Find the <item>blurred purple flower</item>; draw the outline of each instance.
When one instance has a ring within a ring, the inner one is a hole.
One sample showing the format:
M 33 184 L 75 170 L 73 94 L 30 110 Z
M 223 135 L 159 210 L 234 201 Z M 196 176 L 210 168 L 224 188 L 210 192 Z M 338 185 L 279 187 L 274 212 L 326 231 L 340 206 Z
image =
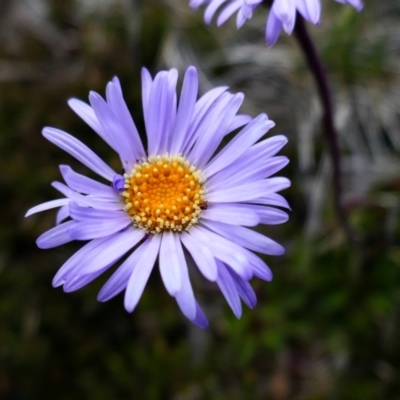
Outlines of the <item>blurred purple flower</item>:
M 320 0 L 273 0 L 267 21 L 265 35 L 267 43 L 271 46 L 276 42 L 282 29 L 288 34 L 291 34 L 294 28 L 297 12 L 301 14 L 305 19 L 315 25 L 319 24 L 321 15 L 321 9 Z M 207 5 L 204 16 L 205 23 L 210 24 L 214 15 L 221 6 L 223 8 L 217 19 L 217 26 L 221 26 L 237 11 L 236 25 L 238 29 L 244 24 L 246 20 L 251 18 L 254 9 L 264 2 L 264 0 L 190 0 L 190 6 L 195 9 L 203 5 Z M 359 11 L 363 8 L 363 4 L 362 0 L 334 0 L 343 4 L 349 4 Z
M 281 177 L 269 178 L 288 163 L 287 157 L 274 155 L 288 142 L 283 135 L 260 140 L 274 124 L 264 113 L 252 120 L 249 116 L 237 114 L 244 98 L 242 93 L 230 94 L 225 87 L 216 87 L 197 100 L 198 75 L 194 66 L 186 70 L 178 106 L 176 88 L 178 74 L 175 69 L 158 73 L 153 80 L 146 69 L 142 69 L 142 97 L 148 145 L 146 151 L 124 100 L 118 79 L 114 78 L 106 87 L 106 101 L 98 93 L 90 92 L 90 105 L 73 98 L 68 104 L 119 155 L 124 172 L 120 176 L 84 144 L 67 133 L 54 128 L 44 127 L 43 135 L 107 181 L 108 185 L 79 174 L 66 165 L 59 166 L 66 184 L 55 182 L 51 185 L 66 197 L 44 203 L 29 210 L 26 215 L 61 206 L 57 216 L 57 226 L 42 234 L 36 242 L 41 249 L 51 248 L 75 240 L 89 241 L 64 264 L 53 279 L 53 287 L 63 285 L 64 291 L 70 292 L 85 286 L 130 252 L 99 292 L 98 301 L 105 301 L 125 290 L 125 308 L 131 313 L 138 303 L 157 258 L 163 282 L 168 293 L 176 299 L 184 315 L 200 327 L 206 327 L 208 323 L 194 296 L 184 253 L 185 248 L 205 278 L 217 283 L 236 316 L 241 316 L 241 299 L 252 309 L 256 303 L 255 294 L 248 281 L 254 276 L 268 281 L 272 279 L 270 268 L 251 251 L 280 256 L 285 250 L 278 243 L 248 228 L 260 224 L 277 224 L 285 222 L 288 217 L 285 212 L 272 206 L 288 207 L 286 200 L 277 192 L 290 186 L 289 179 Z M 241 127 L 240 132 L 219 152 L 215 154 L 225 135 Z

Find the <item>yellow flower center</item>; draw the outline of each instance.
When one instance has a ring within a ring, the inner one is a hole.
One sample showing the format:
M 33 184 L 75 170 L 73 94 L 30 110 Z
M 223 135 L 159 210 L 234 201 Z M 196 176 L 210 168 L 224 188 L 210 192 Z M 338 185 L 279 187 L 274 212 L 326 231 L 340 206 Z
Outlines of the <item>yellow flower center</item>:
M 122 194 L 125 204 L 124 208 L 131 217 L 134 225 L 152 234 L 168 231 L 178 232 L 189 228 L 197 223 L 202 210 L 205 206 L 204 179 L 201 173 L 182 156 L 172 156 L 165 154 L 161 156 L 151 156 L 134 166 L 130 174 L 125 174 L 124 190 Z

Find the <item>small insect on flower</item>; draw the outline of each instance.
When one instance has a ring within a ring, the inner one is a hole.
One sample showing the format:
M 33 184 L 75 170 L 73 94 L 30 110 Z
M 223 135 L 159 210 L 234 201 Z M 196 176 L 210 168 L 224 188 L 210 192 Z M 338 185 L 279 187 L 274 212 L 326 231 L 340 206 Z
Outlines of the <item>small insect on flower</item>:
M 275 156 L 288 140 L 283 136 L 261 139 L 275 125 L 264 113 L 255 118 L 237 113 L 244 99 L 243 93 L 230 94 L 225 87 L 218 87 L 206 93 L 197 101 L 198 75 L 195 67 L 189 67 L 185 73 L 178 105 L 176 89 L 178 74 L 175 69 L 159 72 L 153 80 L 146 68 L 142 70 L 142 99 L 148 146 L 144 148 L 137 129 L 125 103 L 119 81 L 116 77 L 107 84 L 105 101 L 98 93 L 90 92 L 89 105 L 77 99 L 69 99 L 69 105 L 120 157 L 123 174 L 116 173 L 89 148 L 71 135 L 58 129 L 46 127 L 43 132 L 44 137 L 70 154 L 105 180 L 106 184 L 81 175 L 65 165 L 59 166 L 65 183 L 56 182 L 51 185 L 66 197 L 47 202 L 30 209 L 26 216 L 58 206 L 57 225 L 39 237 L 37 243 L 40 248 L 47 249 L 75 240 L 88 241 L 83 247 L 67 260 L 54 277 L 53 286 L 63 285 L 64 291 L 71 292 L 87 285 L 123 257 L 127 256 L 98 294 L 98 301 L 106 301 L 125 290 L 124 304 L 127 311 L 132 312 L 138 303 L 157 259 L 162 279 L 168 293 L 175 298 L 184 315 L 201 328 L 209 324 L 193 294 L 184 247 L 204 277 L 210 281 L 216 282 L 236 316 L 241 316 L 241 298 L 252 309 L 257 300 L 249 282 L 254 276 L 268 281 L 273 278 L 270 269 L 253 251 L 269 255 L 281 255 L 284 251 L 281 245 L 249 228 L 261 224 L 278 224 L 287 221 L 287 213 L 272 206 L 288 207 L 286 200 L 277 192 L 291 185 L 285 177 L 270 177 L 289 162 L 285 156 Z M 221 151 L 215 153 L 225 136 L 240 127 L 239 133 Z
M 297 12 L 308 21 L 315 25 L 320 24 L 321 12 L 321 7 L 320 0 L 237 0 L 190 0 L 190 5 L 194 10 L 203 5 L 207 5 L 204 16 L 205 23 L 210 24 L 213 17 L 219 8 L 223 8 L 217 19 L 217 25 L 220 26 L 226 22 L 236 11 L 237 13 L 236 23 L 238 30 L 246 21 L 251 18 L 254 10 L 263 3 L 272 4 L 267 21 L 265 33 L 266 40 L 269 46 L 273 46 L 276 42 L 282 29 L 290 35 L 294 29 Z M 363 0 L 334 0 L 343 4 L 348 4 L 354 7 L 357 11 L 361 11 L 363 4 Z

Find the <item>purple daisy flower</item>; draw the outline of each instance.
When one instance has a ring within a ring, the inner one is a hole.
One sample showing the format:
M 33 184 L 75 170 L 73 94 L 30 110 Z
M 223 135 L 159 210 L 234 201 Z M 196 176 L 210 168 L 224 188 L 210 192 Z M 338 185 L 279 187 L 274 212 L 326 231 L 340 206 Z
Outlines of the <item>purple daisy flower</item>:
M 288 34 L 291 34 L 294 28 L 297 12 L 301 14 L 305 19 L 315 25 L 319 24 L 321 15 L 321 7 L 320 0 L 273 0 L 267 21 L 265 35 L 267 43 L 271 46 L 276 42 L 282 29 Z M 236 25 L 238 29 L 244 24 L 246 20 L 251 18 L 254 9 L 264 2 L 264 0 L 190 0 L 190 6 L 195 9 L 203 5 L 207 5 L 204 18 L 206 24 L 210 24 L 213 17 L 219 8 L 223 5 L 223 9 L 217 19 L 217 26 L 221 26 L 237 11 Z M 343 4 L 349 4 L 359 11 L 363 8 L 363 4 L 362 0 L 334 0 Z
M 59 166 L 65 183 L 56 182 L 51 185 L 66 197 L 47 202 L 30 209 L 26 216 L 58 206 L 57 225 L 39 237 L 37 243 L 40 248 L 47 249 L 75 240 L 89 241 L 67 260 L 54 277 L 53 286 L 63 286 L 65 292 L 75 291 L 92 281 L 123 257 L 127 256 L 100 291 L 98 301 L 106 301 L 125 290 L 124 304 L 127 311 L 132 312 L 138 303 L 157 258 L 163 282 L 168 293 L 175 298 L 184 315 L 200 327 L 206 327 L 208 323 L 194 296 L 184 252 L 184 247 L 204 277 L 210 281 L 216 282 L 236 316 L 241 316 L 241 299 L 252 309 L 257 302 L 249 282 L 253 276 L 269 281 L 273 278 L 270 269 L 253 251 L 270 255 L 280 255 L 285 251 L 281 245 L 249 228 L 261 224 L 279 224 L 289 219 L 285 212 L 272 206 L 288 207 L 286 200 L 277 192 L 291 185 L 286 177 L 270 177 L 288 163 L 287 157 L 275 156 L 288 140 L 283 135 L 260 140 L 274 124 L 265 114 L 252 118 L 237 113 L 244 98 L 242 93 L 230 94 L 225 87 L 218 87 L 208 92 L 197 101 L 198 75 L 195 67 L 189 67 L 185 74 L 178 106 L 176 88 L 178 74 L 175 69 L 158 73 L 153 80 L 146 69 L 142 70 L 142 98 L 148 145 L 145 149 L 124 100 L 117 77 L 107 84 L 105 100 L 95 92 L 89 94 L 90 105 L 73 98 L 68 104 L 119 155 L 124 173 L 120 176 L 83 143 L 67 133 L 54 128 L 44 127 L 43 135 L 110 183 L 105 184 L 79 174 L 66 165 Z M 240 132 L 221 151 L 215 153 L 224 136 L 241 127 Z

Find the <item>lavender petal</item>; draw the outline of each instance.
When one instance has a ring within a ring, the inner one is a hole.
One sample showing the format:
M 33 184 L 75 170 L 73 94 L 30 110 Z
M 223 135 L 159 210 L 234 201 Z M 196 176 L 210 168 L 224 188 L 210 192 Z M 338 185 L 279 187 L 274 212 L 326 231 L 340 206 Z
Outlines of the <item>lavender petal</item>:
M 180 270 L 181 280 L 181 287 L 175 297 L 180 308 L 183 314 L 190 320 L 195 319 L 196 315 L 196 302 L 193 291 L 191 283 L 189 277 L 188 269 L 185 257 L 183 251 L 179 236 L 179 234 L 174 234 L 174 239 L 176 248 L 176 252 L 178 257 Z
M 150 238 L 146 240 L 150 241 L 140 260 L 139 260 L 130 277 L 126 288 L 124 300 L 125 309 L 129 312 L 133 311 L 139 301 L 154 265 L 154 264 L 159 253 L 161 239 L 161 235 L 154 235 Z
M 170 154 L 177 154 L 182 152 L 183 144 L 193 117 L 198 89 L 198 74 L 196 68 L 190 66 L 185 73 L 179 104 L 174 130 L 174 139 L 171 144 L 170 149 Z
M 147 254 L 147 250 L 151 240 L 146 240 L 136 249 L 134 251 L 119 267 L 104 285 L 97 296 L 97 300 L 103 302 L 107 301 L 121 292 L 126 288 L 129 280 L 132 273 L 135 268 L 141 268 L 138 265 L 144 255 Z
M 237 202 L 250 201 L 290 187 L 290 182 L 287 178 L 281 177 L 276 177 L 249 183 L 236 186 L 232 188 L 225 188 L 210 190 L 207 196 L 207 200 L 212 203 L 229 202 Z
M 229 269 L 228 270 L 228 271 L 232 278 L 234 282 L 239 295 L 243 300 L 248 307 L 252 309 L 256 306 L 257 302 L 256 295 L 249 282 L 246 281 L 241 278 L 233 271 Z
M 29 217 L 29 216 L 39 212 L 54 208 L 61 207 L 68 204 L 70 200 L 67 198 L 61 198 L 63 199 L 58 199 L 46 202 L 31 208 L 26 212 L 25 217 Z
M 275 125 L 265 114 L 261 114 L 242 129 L 211 161 L 204 170 L 204 176 L 209 177 L 234 162 L 238 158 L 252 145 L 271 128 Z
M 63 177 L 68 186 L 72 189 L 80 193 L 96 196 L 110 198 L 114 200 L 118 200 L 119 198 L 118 194 L 110 187 L 78 173 L 72 170 L 72 168 L 66 165 L 60 165 L 60 170 Z
M 207 210 L 202 211 L 202 218 L 213 221 L 221 222 L 234 225 L 255 226 L 260 223 L 260 218 L 257 212 L 252 210 L 251 207 L 247 207 L 242 204 L 218 203 L 214 203 L 209 206 Z
M 159 258 L 159 264 L 161 276 L 164 284 L 167 291 L 171 296 L 175 296 L 181 288 L 182 281 L 181 270 L 179 263 L 179 259 L 174 238 L 174 234 L 170 231 L 165 231 L 162 235 Z
M 59 225 L 61 222 L 69 217 L 69 204 L 62 206 L 58 211 L 56 217 L 56 225 Z M 67 200 L 69 200 L 68 198 Z
M 51 142 L 70 154 L 83 164 L 101 176 L 110 181 L 116 173 L 106 164 L 91 150 L 81 142 L 67 133 L 54 128 L 47 127 L 42 130 L 43 136 Z
M 192 233 L 183 232 L 180 237 L 182 242 L 191 255 L 195 263 L 204 277 L 210 281 L 216 281 L 218 272 L 217 269 L 216 261 L 208 247 L 203 244 L 200 239 L 196 239 L 196 234 L 191 232 Z
M 247 228 L 240 226 L 235 226 L 212 221 L 204 221 L 203 224 L 213 231 L 227 239 L 242 246 L 254 251 L 269 255 L 282 255 L 285 251 L 283 247 L 271 239 L 259 233 Z
M 51 229 L 40 235 L 36 242 L 37 246 L 42 249 L 47 249 L 51 248 L 56 247 L 69 242 L 73 240 L 69 233 L 70 228 L 75 225 L 75 221 L 69 221 L 62 224 L 58 225 Z
M 218 270 L 218 274 L 217 283 L 220 289 L 232 310 L 234 314 L 237 318 L 241 318 L 242 311 L 240 299 L 235 283 L 232 277 L 223 263 L 217 260 Z

